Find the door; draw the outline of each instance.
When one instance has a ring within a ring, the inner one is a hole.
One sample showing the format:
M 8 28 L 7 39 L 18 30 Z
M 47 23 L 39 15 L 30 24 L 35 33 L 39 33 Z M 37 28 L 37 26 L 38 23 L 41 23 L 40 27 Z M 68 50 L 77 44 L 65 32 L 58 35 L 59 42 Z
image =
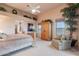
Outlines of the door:
M 47 22 L 43 22 L 42 25 L 42 29 L 41 27 L 42 30 L 41 35 L 41 39 L 46 40 L 50 39 L 49 38 L 49 23 Z

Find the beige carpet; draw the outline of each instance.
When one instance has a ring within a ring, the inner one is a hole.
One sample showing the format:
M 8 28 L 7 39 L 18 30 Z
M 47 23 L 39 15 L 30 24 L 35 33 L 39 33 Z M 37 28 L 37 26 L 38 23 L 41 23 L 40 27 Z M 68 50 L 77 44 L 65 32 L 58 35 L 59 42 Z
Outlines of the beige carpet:
M 79 51 L 72 50 L 64 51 L 60 51 L 54 48 L 51 48 L 50 46 L 51 42 L 49 41 L 45 41 L 39 40 L 41 41 L 37 41 L 34 43 L 34 47 L 28 48 L 29 49 L 20 50 L 20 51 L 13 54 L 11 55 L 14 56 L 72 56 L 75 55 L 73 56 L 79 55 Z

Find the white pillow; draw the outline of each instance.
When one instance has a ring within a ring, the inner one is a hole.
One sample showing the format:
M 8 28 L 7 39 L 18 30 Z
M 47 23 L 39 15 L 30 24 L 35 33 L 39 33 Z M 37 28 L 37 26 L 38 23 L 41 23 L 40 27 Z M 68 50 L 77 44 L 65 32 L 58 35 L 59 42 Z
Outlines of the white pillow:
M 0 33 L 0 39 L 3 39 L 7 37 L 8 35 L 4 33 Z

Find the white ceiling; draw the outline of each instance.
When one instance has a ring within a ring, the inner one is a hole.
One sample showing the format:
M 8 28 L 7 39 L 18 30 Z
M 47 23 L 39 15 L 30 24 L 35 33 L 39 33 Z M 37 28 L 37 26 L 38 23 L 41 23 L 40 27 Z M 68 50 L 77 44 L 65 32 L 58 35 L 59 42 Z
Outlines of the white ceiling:
M 17 8 L 26 12 L 32 13 L 31 12 L 30 8 L 27 7 L 28 4 L 31 4 L 33 6 L 40 5 L 40 9 L 39 7 L 40 12 L 41 13 L 45 12 L 59 5 L 59 3 L 6 3 L 7 5 Z M 35 13 L 35 15 L 38 15 L 39 13 Z

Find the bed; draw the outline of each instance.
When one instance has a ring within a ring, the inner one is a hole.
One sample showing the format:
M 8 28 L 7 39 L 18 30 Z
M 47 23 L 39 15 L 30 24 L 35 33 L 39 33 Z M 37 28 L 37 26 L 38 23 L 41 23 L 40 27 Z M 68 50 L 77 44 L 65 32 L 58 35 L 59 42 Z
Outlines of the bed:
M 16 34 L 12 35 L 9 35 L 5 37 L 5 35 L 3 40 L 0 36 L 1 40 L 0 38 L 0 55 L 5 55 L 20 49 L 27 47 L 31 47 L 32 45 L 32 41 L 33 43 L 32 39 L 33 40 L 31 36 L 30 35 L 20 34 Z

